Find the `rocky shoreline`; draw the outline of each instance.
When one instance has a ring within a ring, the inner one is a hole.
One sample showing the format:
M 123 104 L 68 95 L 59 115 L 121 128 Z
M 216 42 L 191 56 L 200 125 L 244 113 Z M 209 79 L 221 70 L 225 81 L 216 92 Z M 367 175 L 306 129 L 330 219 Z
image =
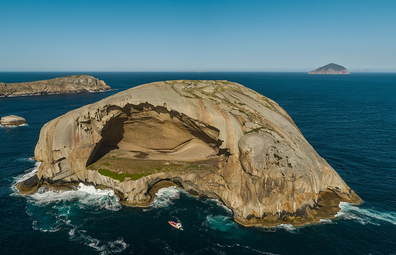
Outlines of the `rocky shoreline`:
M 0 82 L 0 97 L 30 96 L 37 95 L 58 94 L 71 93 L 94 92 L 99 92 L 111 90 L 111 87 L 107 85 L 104 81 L 98 79 L 92 76 L 86 75 L 70 75 L 72 76 L 61 77 L 53 79 L 47 80 L 29 82 L 15 83 L 6 83 Z
M 39 186 L 69 186 L 80 182 L 102 188 L 112 188 L 119 197 L 122 204 L 130 206 L 149 206 L 158 187 L 175 184 L 196 197 L 218 199 L 233 211 L 235 221 L 245 226 L 272 226 L 282 224 L 300 225 L 317 222 L 321 219 L 332 218 L 339 211 L 339 202 L 360 203 L 361 199 L 347 185 L 329 164 L 310 146 L 288 114 L 275 102 L 239 84 L 226 81 L 201 81 L 179 80 L 146 84 L 124 91 L 87 106 L 72 111 L 49 122 L 42 128 L 39 141 L 35 150 L 35 160 L 42 162 L 36 176 L 17 185 L 19 192 L 27 194 L 36 191 Z

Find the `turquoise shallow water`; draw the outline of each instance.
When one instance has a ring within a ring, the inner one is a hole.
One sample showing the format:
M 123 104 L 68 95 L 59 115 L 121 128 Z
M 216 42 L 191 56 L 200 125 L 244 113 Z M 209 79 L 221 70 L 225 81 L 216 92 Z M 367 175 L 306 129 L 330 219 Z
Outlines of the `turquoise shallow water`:
M 0 254 L 19 254 L 23 252 L 34 254 L 252 254 L 396 254 L 396 247 L 396 138 L 396 74 L 353 74 L 346 76 L 309 75 L 302 73 L 88 73 L 105 81 L 116 90 L 108 92 L 5 98 L 0 98 L 0 116 L 13 114 L 25 117 L 30 124 L 16 128 L 0 128 L 0 217 Z M 57 194 L 45 193 L 28 196 L 16 195 L 14 183 L 37 169 L 37 163 L 31 160 L 41 127 L 48 121 L 73 109 L 96 101 L 115 93 L 147 82 L 173 79 L 218 79 L 238 82 L 276 101 L 289 113 L 303 134 L 320 155 L 326 159 L 348 184 L 365 202 L 359 206 L 341 204 L 341 210 L 336 220 L 296 228 L 286 225 L 275 228 L 245 228 L 233 222 L 231 212 L 217 201 L 198 199 L 174 187 L 163 190 L 150 208 L 130 208 L 120 205 L 116 196 L 110 191 L 102 191 L 83 185 L 76 191 Z M 0 82 L 18 82 L 54 78 L 72 73 L 0 73 Z M 183 222 L 184 231 L 179 231 L 168 224 L 169 219 Z

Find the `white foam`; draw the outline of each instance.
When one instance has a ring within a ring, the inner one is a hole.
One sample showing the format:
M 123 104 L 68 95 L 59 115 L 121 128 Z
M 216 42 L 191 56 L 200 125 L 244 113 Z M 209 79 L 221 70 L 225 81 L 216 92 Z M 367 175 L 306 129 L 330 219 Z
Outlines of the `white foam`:
M 226 210 L 226 211 L 231 214 L 234 212 L 229 208 L 222 202 L 217 199 L 209 199 L 207 200 L 215 202 L 218 206 L 219 206 Z
M 103 209 L 113 211 L 117 211 L 121 209 L 119 199 L 112 190 L 105 190 L 97 189 L 93 186 L 85 185 L 81 183 L 75 190 L 54 192 L 55 191 L 49 191 L 44 188 L 40 188 L 39 191 L 32 195 L 26 195 L 28 202 L 26 212 L 29 216 L 33 218 L 32 224 L 32 228 L 37 231 L 49 233 L 61 231 L 67 231 L 70 240 L 79 242 L 97 251 L 103 255 L 117 253 L 124 251 L 128 246 L 121 237 L 114 241 L 102 241 L 89 235 L 86 230 L 80 229 L 84 224 L 80 222 L 74 224 L 69 217 L 71 211 L 82 209 L 94 210 Z M 14 181 L 12 186 L 15 190 L 14 194 L 18 194 L 15 187 L 16 183 L 26 180 L 36 174 L 41 163 L 37 162 L 33 168 L 29 169 L 22 174 L 14 178 Z
M 333 221 L 329 219 L 321 219 L 320 218 L 319 223 L 324 224 L 333 224 Z
M 34 167 L 27 170 L 24 173 L 17 176 L 12 179 L 14 179 L 11 185 L 11 188 L 13 191 L 14 192 L 9 195 L 11 196 L 23 196 L 21 195 L 20 195 L 16 187 L 16 186 L 19 182 L 24 181 L 35 175 L 37 173 L 38 169 L 41 164 L 41 162 L 36 162 Z
M 29 196 L 35 200 L 31 201 L 38 206 L 43 205 L 47 205 L 52 203 L 56 203 L 70 201 L 78 200 L 80 208 L 91 207 L 101 208 L 113 211 L 117 211 L 121 209 L 121 205 L 119 203 L 119 199 L 112 190 L 103 190 L 97 189 L 93 186 L 88 186 L 80 183 L 77 190 L 67 191 L 62 191 L 56 192 L 52 191 L 38 192 Z
M 36 220 L 32 222 L 32 226 L 33 230 L 37 230 L 41 232 L 50 232 L 50 233 L 59 231 L 61 229 L 61 225 L 59 224 L 55 224 L 54 226 L 50 226 L 49 228 L 40 227 L 38 221 Z
M 26 123 L 22 124 L 16 125 L 8 125 L 4 124 L 0 125 L 0 127 L 5 128 L 14 128 L 28 126 L 28 124 Z
M 279 224 L 281 225 L 271 227 L 267 227 L 257 226 L 255 227 L 264 232 L 277 232 L 279 230 L 284 230 L 290 233 L 294 234 L 298 234 L 299 232 L 299 228 L 297 227 L 295 227 L 290 224 Z
M 173 203 L 174 200 L 179 198 L 180 196 L 180 189 L 176 188 L 176 186 L 170 186 L 172 187 L 162 188 L 157 191 L 156 196 L 151 204 L 151 207 L 154 208 L 161 208 L 166 207 Z
M 97 251 L 101 253 L 98 254 L 104 255 L 116 253 L 119 253 L 126 249 L 129 245 L 124 241 L 122 237 L 119 237 L 117 240 L 113 241 L 102 241 L 89 235 L 88 235 L 86 230 L 71 230 L 70 232 L 69 230 L 70 240 L 73 241 L 77 241 L 82 243 L 87 246 L 92 248 Z
M 230 248 L 239 247 L 254 251 L 255 252 L 260 254 L 271 255 L 278 255 L 274 253 L 260 251 L 256 249 L 252 248 L 249 246 L 238 244 L 226 245 L 222 245 L 217 243 L 216 245 L 219 247 L 224 248 Z
M 396 212 L 382 212 L 372 209 L 366 209 L 344 202 L 340 202 L 339 207 L 342 209 L 334 216 L 347 220 L 354 220 L 364 225 L 367 224 L 380 225 L 377 221 L 384 221 L 396 225 Z
M 281 224 L 275 228 L 282 229 L 283 229 L 287 231 L 287 232 L 294 233 L 298 232 L 298 228 L 295 227 L 290 224 Z

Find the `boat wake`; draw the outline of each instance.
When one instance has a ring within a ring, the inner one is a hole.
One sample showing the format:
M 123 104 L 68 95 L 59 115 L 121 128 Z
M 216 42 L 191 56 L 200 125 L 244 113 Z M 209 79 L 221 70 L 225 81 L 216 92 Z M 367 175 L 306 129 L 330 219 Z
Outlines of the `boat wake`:
M 336 214 L 336 217 L 341 218 L 345 220 L 353 220 L 363 225 L 369 224 L 378 225 L 378 226 L 383 222 L 392 223 L 390 224 L 396 225 L 396 212 L 382 212 L 372 209 L 365 209 L 345 202 L 341 202 L 338 206 L 342 209 Z

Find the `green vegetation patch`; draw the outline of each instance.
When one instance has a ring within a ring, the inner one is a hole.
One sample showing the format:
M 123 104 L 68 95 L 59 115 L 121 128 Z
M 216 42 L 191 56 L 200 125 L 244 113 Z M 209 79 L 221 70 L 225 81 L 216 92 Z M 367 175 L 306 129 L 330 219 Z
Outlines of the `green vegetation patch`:
M 138 158 L 125 158 L 108 155 L 88 166 L 87 169 L 97 171 L 101 174 L 122 182 L 128 178 L 131 180 L 136 180 L 155 173 L 162 173 L 177 172 L 190 173 L 206 171 L 217 171 L 216 162 L 200 162 L 202 163 L 194 162 L 173 161 L 159 160 L 146 160 Z
M 151 175 L 153 173 L 145 173 L 137 174 L 139 173 L 134 174 L 118 173 L 105 169 L 99 169 L 98 172 L 102 175 L 107 176 L 113 179 L 120 180 L 118 181 L 123 182 L 127 177 L 131 179 L 132 180 L 136 180 L 141 178 L 145 176 Z

